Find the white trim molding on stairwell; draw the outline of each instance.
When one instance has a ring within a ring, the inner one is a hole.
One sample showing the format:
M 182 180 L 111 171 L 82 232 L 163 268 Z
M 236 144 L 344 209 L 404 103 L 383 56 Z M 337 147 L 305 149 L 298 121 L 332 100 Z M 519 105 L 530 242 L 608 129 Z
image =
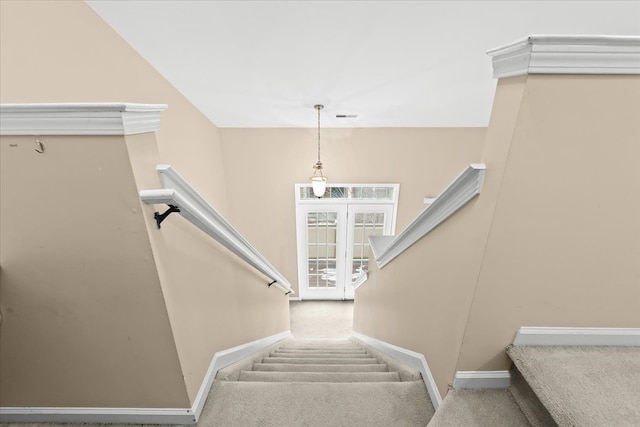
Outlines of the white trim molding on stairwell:
M 129 135 L 156 131 L 160 129 L 160 120 L 161 112 L 167 108 L 167 104 L 143 104 L 116 102 L 106 103 L 44 103 L 0 104 L 0 135 L 32 135 L 36 136 L 57 135 Z
M 503 46 L 489 50 L 487 54 L 492 57 L 494 78 L 502 78 L 530 74 L 640 74 L 640 36 L 584 35 L 531 35 L 524 38 Z
M 78 423 L 101 424 L 196 424 L 201 414 L 208 395 L 216 375 L 219 370 L 243 359 L 289 337 L 291 332 L 285 331 L 277 334 L 221 351 L 215 353 L 196 397 L 191 408 L 109 408 L 59 407 L 0 407 L 0 423 L 16 422 L 21 423 Z
M 509 387 L 511 379 L 510 371 L 501 370 L 499 371 L 456 371 L 452 385 L 453 389 L 505 389 Z
M 636 346 L 640 347 L 640 328 L 609 328 L 587 327 L 521 327 L 518 331 L 513 343 L 514 346 L 625 346 Z
M 418 371 L 421 373 L 430 398 L 434 408 L 437 410 L 441 403 L 442 399 L 434 378 L 424 355 L 365 335 L 352 330 L 351 336 L 357 340 Z
M 164 188 L 152 190 L 140 190 L 140 199 L 147 204 L 164 204 L 178 208 L 177 212 L 201 230 L 214 239 L 271 280 L 268 286 L 275 284 L 284 289 L 287 295 L 294 292 L 288 280 L 258 251 L 227 221 L 180 175 L 169 165 L 158 165 L 157 170 Z
M 370 245 L 378 267 L 382 268 L 456 212 L 476 196 L 480 194 L 486 169 L 485 164 L 471 164 L 456 177 L 443 192 L 439 195 L 397 236 L 369 236 Z

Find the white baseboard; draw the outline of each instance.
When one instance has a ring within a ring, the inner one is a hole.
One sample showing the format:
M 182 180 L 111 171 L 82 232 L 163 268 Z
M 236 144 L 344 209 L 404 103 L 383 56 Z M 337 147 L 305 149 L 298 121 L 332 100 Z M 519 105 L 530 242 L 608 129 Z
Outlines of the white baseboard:
M 442 401 L 442 398 L 438 390 L 434 379 L 424 355 L 419 353 L 390 344 L 353 331 L 351 333 L 352 337 L 378 350 L 392 358 L 397 360 L 406 365 L 421 372 L 424 382 L 435 410 L 439 407 Z
M 576 327 L 521 327 L 518 332 L 514 340 L 513 344 L 517 346 L 551 346 L 555 345 L 574 346 L 640 346 L 640 328 L 598 328 Z
M 261 339 L 215 353 L 206 375 L 192 407 L 196 420 L 199 418 L 216 375 L 219 370 L 245 358 L 265 348 L 290 336 L 292 331 L 287 331 Z
M 298 295 L 298 297 L 289 297 L 289 301 L 301 301 L 301 299 Z
M 221 369 L 290 336 L 290 331 L 285 331 L 265 338 L 215 353 L 192 407 L 188 408 L 81 408 L 59 407 L 0 407 L 0 422 L 5 423 L 11 422 L 26 423 L 78 423 L 101 424 L 196 424 L 201 413 L 217 372 Z
M 509 387 L 511 377 L 509 371 L 457 371 L 452 385 L 454 389 L 505 389 Z

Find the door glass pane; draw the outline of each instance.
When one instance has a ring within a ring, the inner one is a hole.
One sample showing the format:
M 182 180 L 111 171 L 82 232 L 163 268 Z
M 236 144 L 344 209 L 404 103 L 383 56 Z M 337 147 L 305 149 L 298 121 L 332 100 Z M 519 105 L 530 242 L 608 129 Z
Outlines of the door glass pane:
M 309 212 L 307 215 L 307 232 L 308 236 L 307 247 L 309 288 L 335 288 L 337 285 L 336 268 L 336 255 L 337 237 L 336 233 L 337 221 L 337 212 Z
M 351 279 L 352 283 L 356 281 L 360 274 L 367 270 L 369 258 L 371 255 L 371 251 L 368 238 L 373 235 L 382 235 L 384 227 L 385 213 L 377 212 L 360 212 L 355 214 L 353 248 L 353 252 L 351 270 Z

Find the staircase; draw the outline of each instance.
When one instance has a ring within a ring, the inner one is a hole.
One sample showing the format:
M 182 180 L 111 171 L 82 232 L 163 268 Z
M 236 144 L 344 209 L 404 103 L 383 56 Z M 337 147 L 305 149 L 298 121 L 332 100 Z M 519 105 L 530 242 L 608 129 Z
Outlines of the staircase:
M 418 372 L 380 360 L 365 349 L 347 340 L 312 340 L 304 341 L 291 339 L 257 358 L 222 370 L 217 377 L 199 425 L 233 426 L 426 426 L 434 411 L 425 386 Z

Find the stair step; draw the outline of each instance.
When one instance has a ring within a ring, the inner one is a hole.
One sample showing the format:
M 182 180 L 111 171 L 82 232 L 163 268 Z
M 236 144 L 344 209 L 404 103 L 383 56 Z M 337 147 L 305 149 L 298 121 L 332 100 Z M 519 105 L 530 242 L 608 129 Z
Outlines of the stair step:
M 461 390 L 455 389 L 449 391 L 434 416 L 429 423 L 427 427 L 487 426 L 514 427 L 530 427 L 529 423 L 508 390 L 504 389 L 493 390 L 489 389 L 473 390 Z
M 388 372 L 388 368 L 386 364 L 301 364 L 293 364 L 285 363 L 281 364 L 271 363 L 254 363 L 253 368 L 254 371 L 269 371 L 292 372 Z
M 296 349 L 313 348 L 333 348 L 337 349 L 354 348 L 362 348 L 347 340 L 331 341 L 320 341 L 297 341 L 285 343 L 282 344 L 281 348 L 292 348 Z
M 341 353 L 337 354 L 333 353 L 282 353 L 278 351 L 270 353 L 269 357 L 286 358 L 371 358 L 372 356 L 366 353 L 353 353 L 355 354 L 347 353 Z
M 554 420 L 523 377 L 521 373 L 514 367 L 510 370 L 511 376 L 510 384 L 508 389 L 511 394 L 532 427 L 540 427 L 557 426 Z
M 287 364 L 379 364 L 378 360 L 374 358 L 302 358 L 272 357 L 266 357 L 262 359 L 262 363 Z
M 515 346 L 507 348 L 507 353 L 528 384 L 554 420 L 560 426 L 606 426 L 640 425 L 640 390 L 637 373 L 640 372 L 640 347 L 544 346 Z
M 380 383 L 340 383 L 248 382 L 216 381 L 212 388 L 213 398 L 209 400 L 203 414 L 214 414 L 215 419 L 201 419 L 203 425 L 215 425 L 219 427 L 234 426 L 392 426 L 396 427 L 425 426 L 433 413 L 423 381 Z
M 316 349 L 284 349 L 280 348 L 275 351 L 280 353 L 295 354 L 310 354 L 314 353 L 333 354 L 369 354 L 365 350 L 359 349 L 353 349 L 329 350 L 320 348 Z
M 282 346 L 278 348 L 281 350 L 291 350 L 295 351 L 302 350 L 310 350 L 314 351 L 321 350 L 333 351 L 356 350 L 362 350 L 362 348 L 353 345 L 337 346 L 332 346 L 310 345 L 312 346 L 306 345 L 308 346 L 297 346 L 293 347 L 289 346 Z
M 271 382 L 325 382 L 340 383 L 363 382 L 399 382 L 400 378 L 398 372 L 276 372 L 254 371 L 241 371 L 238 381 Z

